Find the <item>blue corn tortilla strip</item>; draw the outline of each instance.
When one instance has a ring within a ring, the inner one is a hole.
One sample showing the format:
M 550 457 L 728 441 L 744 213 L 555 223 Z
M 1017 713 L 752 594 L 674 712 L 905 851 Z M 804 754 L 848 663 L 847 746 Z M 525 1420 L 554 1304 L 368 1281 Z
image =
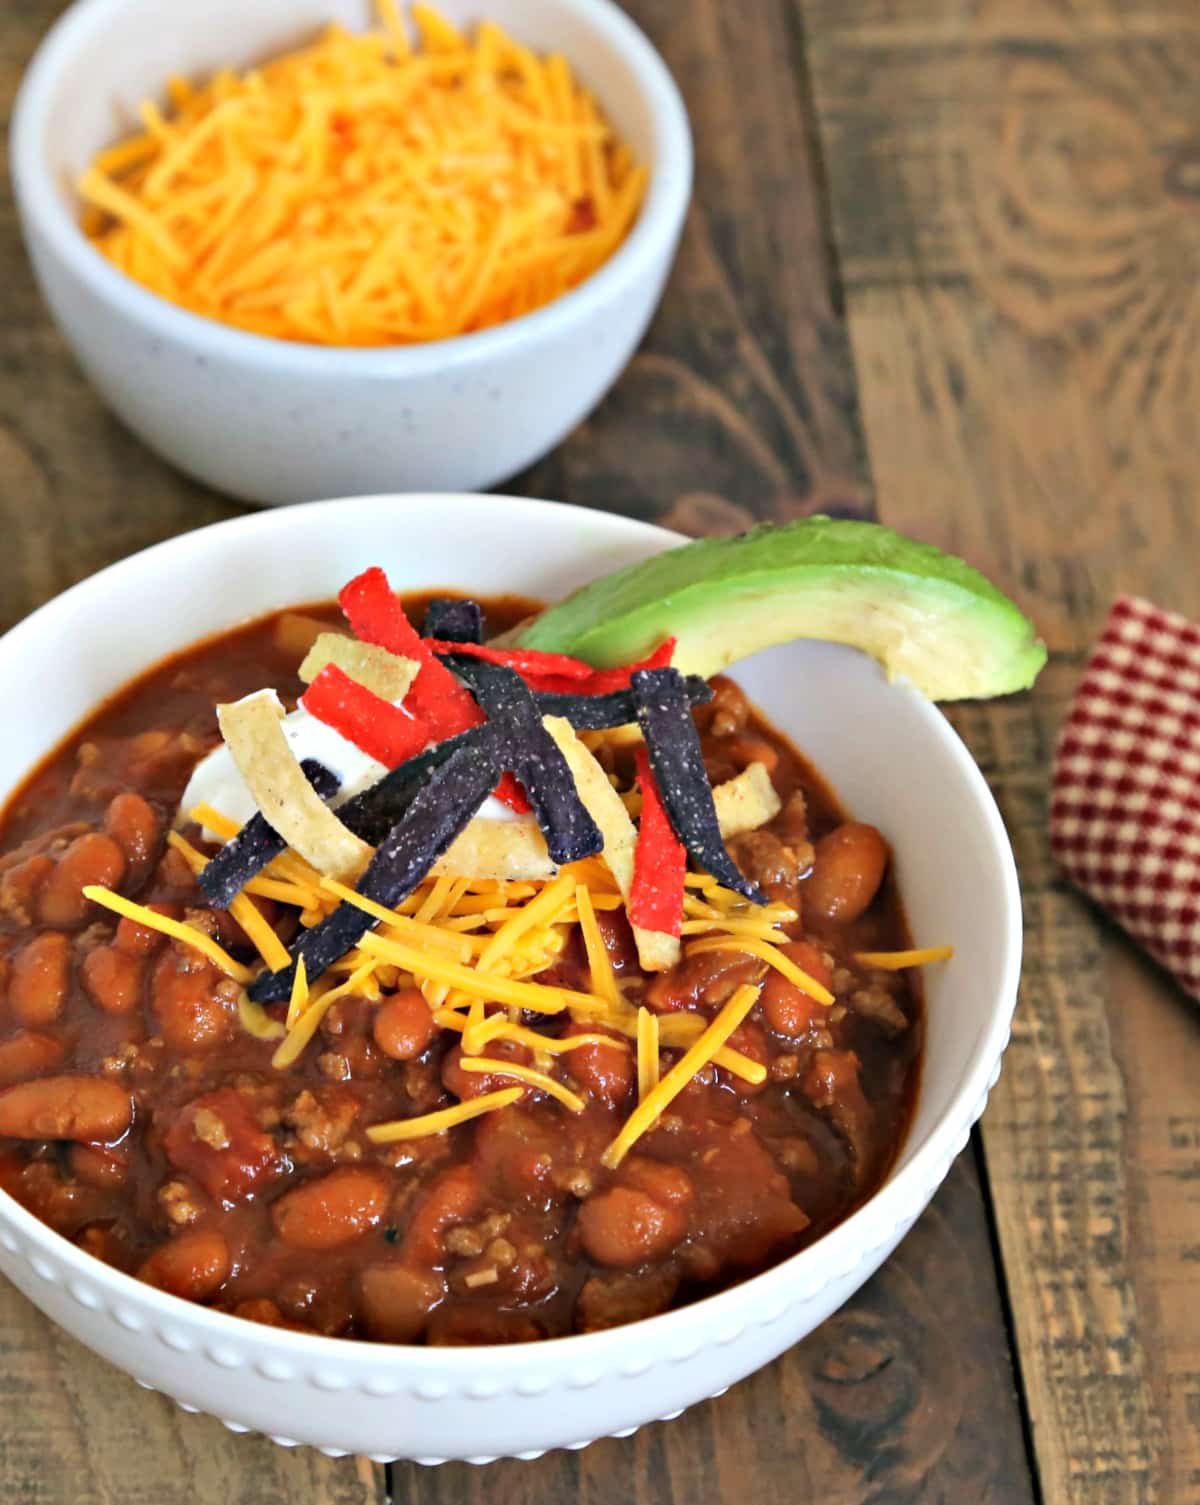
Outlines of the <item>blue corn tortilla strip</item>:
M 484 623 L 484 613 L 478 602 L 464 598 L 434 598 L 428 603 L 422 630 L 423 636 L 441 641 L 478 644 L 483 641 Z
M 213 908 L 226 909 L 248 881 L 286 849 L 286 843 L 261 814 L 255 814 L 242 828 L 206 865 L 196 881 Z M 327 802 L 335 795 L 339 787 L 338 777 L 316 759 L 304 759 L 301 764 L 302 771 L 321 799 Z
M 459 746 L 423 783 L 402 817 L 381 842 L 356 888 L 361 894 L 390 909 L 408 897 L 472 819 L 501 776 L 503 762 L 500 739 L 488 736 L 475 745 Z M 314 980 L 351 949 L 378 921 L 345 901 L 327 918 L 305 932 L 290 948 L 291 964 L 286 968 L 260 974 L 249 987 L 249 997 L 262 1004 L 282 1001 L 290 997 L 297 960 L 303 955 L 307 979 Z
M 567 719 L 576 730 L 606 730 L 636 721 L 636 710 L 631 690 L 619 690 L 596 695 L 544 692 L 534 694 L 541 715 L 554 715 Z M 711 688 L 700 676 L 690 675 L 684 680 L 691 706 L 706 704 L 714 696 Z
M 449 656 L 450 667 L 465 681 L 483 709 L 502 746 L 504 768 L 512 771 L 524 789 L 545 838 L 551 859 L 560 866 L 600 852 L 603 847 L 603 836 L 580 798 L 572 773 L 561 751 L 542 723 L 542 712 L 531 690 L 513 669 L 462 656 Z
M 376 847 L 402 818 L 428 777 L 461 748 L 477 748 L 487 737 L 487 727 L 476 727 L 446 739 L 426 749 L 387 773 L 384 777 L 337 808 L 337 816 L 356 836 Z
M 633 672 L 630 683 L 651 767 L 672 828 L 692 858 L 723 885 L 757 904 L 767 903 L 766 896 L 742 874 L 724 844 L 684 679 L 677 669 L 667 667 Z

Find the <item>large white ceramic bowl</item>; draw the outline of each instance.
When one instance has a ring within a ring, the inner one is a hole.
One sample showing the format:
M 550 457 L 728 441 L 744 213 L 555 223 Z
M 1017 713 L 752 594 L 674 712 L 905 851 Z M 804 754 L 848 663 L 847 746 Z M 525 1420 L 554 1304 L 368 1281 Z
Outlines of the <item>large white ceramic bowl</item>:
M 563 52 L 651 175 L 640 218 L 617 253 L 581 286 L 536 312 L 496 328 L 425 345 L 369 350 L 333 349 L 266 338 L 236 330 L 177 308 L 120 274 L 82 235 L 72 183 L 100 148 L 139 127 L 134 108 L 144 97 L 159 97 L 168 74 L 203 75 L 223 65 L 242 66 L 294 45 L 332 18 L 359 30 L 371 22 L 372 0 L 169 0 L 76 0 L 47 36 L 28 70 L 15 106 L 11 142 L 12 173 L 22 228 L 37 277 L 55 319 L 99 393 L 132 430 L 179 468 L 233 495 L 258 504 L 368 491 L 483 488 L 508 477 L 550 449 L 595 406 L 628 361 L 662 293 L 690 196 L 692 152 L 685 110 L 668 70 L 643 34 L 610 0 L 438 0 L 455 21 L 489 17 L 538 50 Z
M 813 1330 L 878 1267 L 926 1206 L 982 1111 L 1008 1036 L 1019 971 L 1021 920 L 1013 858 L 995 804 L 977 767 L 938 710 L 852 650 L 796 643 L 741 664 L 736 676 L 773 720 L 812 757 L 853 813 L 881 826 L 893 845 L 911 925 L 918 942 L 953 942 L 953 961 L 928 970 L 928 1048 L 913 1131 L 888 1181 L 858 1212 L 818 1242 L 764 1274 L 691 1306 L 611 1331 L 501 1348 L 423 1348 L 360 1343 L 268 1328 L 188 1304 L 96 1262 L 0 1193 L 0 1270 L 70 1333 L 146 1384 L 241 1429 L 265 1431 L 279 1442 L 423 1461 L 523 1456 L 629 1431 L 719 1393 Z M 164 655 L 271 608 L 329 596 L 357 570 L 381 563 L 397 588 L 456 587 L 483 594 L 513 591 L 552 599 L 601 573 L 681 542 L 676 534 L 612 516 L 535 501 L 464 495 L 364 498 L 251 515 L 175 539 L 106 569 L 54 600 L 0 639 L 0 702 L 15 709 L 0 743 L 0 791 L 3 795 L 104 697 Z

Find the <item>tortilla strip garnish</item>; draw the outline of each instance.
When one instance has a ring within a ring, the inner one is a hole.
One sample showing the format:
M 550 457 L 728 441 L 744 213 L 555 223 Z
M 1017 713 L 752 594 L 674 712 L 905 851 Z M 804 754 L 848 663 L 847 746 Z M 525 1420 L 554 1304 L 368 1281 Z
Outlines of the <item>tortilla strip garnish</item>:
M 611 871 L 627 908 L 633 883 L 636 830 L 624 804 L 593 754 L 586 748 L 566 718 L 545 716 L 543 723 L 560 748 L 575 779 L 580 798 L 604 837 L 602 858 Z M 667 970 L 680 956 L 680 943 L 676 937 L 633 926 L 641 966 L 648 971 Z
M 782 804 L 764 764 L 757 762 L 750 764 L 732 779 L 714 787 L 713 795 L 721 836 L 726 839 L 757 829 L 779 813 Z
M 431 869 L 430 877 L 464 877 L 516 881 L 539 881 L 553 878 L 559 870 L 549 856 L 545 839 L 533 819 L 491 820 L 476 816 Z
M 403 657 L 373 644 L 363 643 L 335 632 L 325 632 L 316 639 L 300 666 L 299 677 L 309 685 L 327 665 L 333 664 L 353 679 L 383 699 L 393 703 L 402 702 L 421 667 L 414 660 Z
M 372 855 L 372 848 L 350 832 L 314 791 L 295 756 L 281 725 L 284 710 L 274 690 L 265 689 L 232 703 L 217 705 L 217 716 L 223 738 L 240 773 L 265 820 L 285 842 L 321 872 L 340 881 L 351 881 L 363 872 Z

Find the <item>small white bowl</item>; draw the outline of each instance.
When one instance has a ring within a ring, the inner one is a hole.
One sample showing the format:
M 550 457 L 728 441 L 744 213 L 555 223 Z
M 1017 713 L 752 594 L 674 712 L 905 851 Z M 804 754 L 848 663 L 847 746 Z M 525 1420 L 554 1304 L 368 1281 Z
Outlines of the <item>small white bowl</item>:
M 736 677 L 777 725 L 811 756 L 853 813 L 880 826 L 892 843 L 908 915 L 917 943 L 953 942 L 954 960 L 927 969 L 927 1039 L 921 1089 L 912 1131 L 888 1180 L 864 1206 L 814 1245 L 755 1278 L 679 1310 L 610 1331 L 502 1348 L 420 1348 L 338 1340 L 257 1325 L 168 1296 L 96 1261 L 0 1193 L 0 1270 L 68 1332 L 143 1382 L 240 1430 L 260 1430 L 285 1443 L 427 1462 L 521 1456 L 630 1431 L 724 1390 L 812 1331 L 872 1274 L 922 1211 L 964 1145 L 998 1075 L 1016 995 L 1022 932 L 1016 873 L 1004 828 L 984 778 L 938 709 L 850 649 L 804 642 L 772 650 L 740 665 Z M 510 591 L 553 600 L 594 576 L 682 542 L 678 535 L 615 516 L 500 496 L 361 497 L 239 518 L 167 542 L 102 571 L 48 604 L 0 639 L 0 703 L 15 708 L 0 744 L 0 799 L 106 696 L 169 653 L 270 609 L 333 595 L 347 577 L 381 563 L 398 589 L 455 587 L 485 595 Z
M 540 310 L 495 328 L 426 345 L 357 350 L 288 342 L 245 333 L 177 308 L 118 272 L 82 235 L 73 183 L 98 150 L 140 127 L 134 110 L 143 97 L 159 97 L 168 75 L 202 76 L 220 67 L 248 65 L 296 44 L 333 19 L 359 30 L 371 23 L 372 0 L 172 0 L 167 14 L 161 0 L 76 0 L 48 34 L 30 65 L 15 104 L 11 145 L 12 173 L 22 229 L 37 277 L 55 319 L 99 393 L 132 430 L 179 468 L 234 496 L 263 505 L 367 491 L 486 488 L 515 473 L 551 448 L 594 407 L 627 363 L 658 302 L 673 259 L 690 195 L 693 156 L 686 112 L 669 72 L 642 32 L 608 0 L 441 0 L 454 21 L 488 16 L 540 51 L 562 51 L 651 175 L 646 200 L 626 242 L 588 281 Z

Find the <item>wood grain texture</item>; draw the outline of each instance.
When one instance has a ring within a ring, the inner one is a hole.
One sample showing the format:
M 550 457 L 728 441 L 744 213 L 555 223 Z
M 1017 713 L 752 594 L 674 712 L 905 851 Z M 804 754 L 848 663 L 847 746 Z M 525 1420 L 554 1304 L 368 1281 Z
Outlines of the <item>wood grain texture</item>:
M 144 1390 L 73 1341 L 26 1302 L 7 1282 L 0 1281 L 0 1359 L 3 1365 L 3 1418 L 0 1422 L 0 1498 L 8 1505 L 241 1505 L 385 1505 L 384 1471 L 360 1459 L 329 1460 L 309 1449 L 285 1450 L 260 1437 L 234 1436 L 213 1419 L 183 1413 L 172 1402 Z
M 696 150 L 696 190 L 675 273 L 648 340 L 605 403 L 550 458 L 518 480 L 520 490 L 657 519 L 681 498 L 729 498 L 758 518 L 821 510 L 867 515 L 871 500 L 845 329 L 833 306 L 817 157 L 804 82 L 799 38 L 787 0 L 757 0 L 749 7 L 712 0 L 630 0 L 625 6 L 661 50 L 683 91 L 692 119 Z
M 611 508 L 699 532 L 731 531 L 761 517 L 784 518 L 819 509 L 869 516 L 874 505 L 856 407 L 853 364 L 833 289 L 799 20 L 787 0 L 732 6 L 716 0 L 638 0 L 628 5 L 666 54 L 689 99 L 698 145 L 697 198 L 673 281 L 645 348 L 597 414 L 512 489 Z M 395 1468 L 396 1498 L 428 1505 L 442 1500 L 708 1502 L 813 1496 L 843 1505 L 982 1499 L 1017 1505 L 1032 1501 L 985 1206 L 973 1162 L 965 1160 L 899 1253 L 854 1302 L 804 1345 L 720 1400 L 630 1440 L 489 1470 Z M 105 414 L 46 319 L 19 248 L 10 201 L 0 202 L 0 275 L 8 301 L 0 396 L 0 615 L 6 624 L 76 579 L 141 546 L 241 510 L 171 472 Z M 0 1337 L 21 1426 L 0 1421 L 0 1497 L 17 1505 L 140 1498 L 214 1505 L 292 1499 L 355 1505 L 379 1499 L 382 1474 L 366 1465 L 274 1450 L 148 1396 L 61 1337 L 11 1290 L 0 1293 Z M 0 84 L 9 98 L 21 66 L 58 5 L 37 0 L 0 23 Z
M 955 712 L 954 719 L 990 778 L 1014 839 L 1026 899 L 1026 971 L 1012 1048 L 982 1131 L 1043 1497 L 1052 1502 L 1200 1501 L 1200 1305 L 1195 1296 L 1200 1227 L 1199 1013 L 1054 873 L 1045 838 L 1046 777 L 1052 744 L 1090 643 L 1115 592 L 1128 589 L 1197 616 L 1195 419 L 1200 341 L 1200 148 L 1193 85 L 1200 62 L 1200 11 L 1183 0 L 915 0 L 801 0 L 864 420 L 882 520 L 972 556 L 1029 607 L 1057 654 L 1032 697 Z

